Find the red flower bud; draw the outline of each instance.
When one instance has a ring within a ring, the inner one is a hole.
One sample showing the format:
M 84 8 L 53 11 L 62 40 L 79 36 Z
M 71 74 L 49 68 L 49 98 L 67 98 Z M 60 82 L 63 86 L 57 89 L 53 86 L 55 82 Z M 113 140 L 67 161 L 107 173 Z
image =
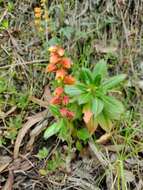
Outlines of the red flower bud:
M 51 104 L 60 105 L 62 103 L 62 99 L 59 97 L 53 97 L 50 102 Z
M 70 111 L 66 108 L 62 108 L 60 111 L 61 115 L 64 117 L 65 117 L 69 119 L 73 119 L 74 115 L 75 114 L 71 111 Z
M 66 105 L 69 103 L 69 97 L 68 96 L 64 96 L 63 99 L 63 104 Z

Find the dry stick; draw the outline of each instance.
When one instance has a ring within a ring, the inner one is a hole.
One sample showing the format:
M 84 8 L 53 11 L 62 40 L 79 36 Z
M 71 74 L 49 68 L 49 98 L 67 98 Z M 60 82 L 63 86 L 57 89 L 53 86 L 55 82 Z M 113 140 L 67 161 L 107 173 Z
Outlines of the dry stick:
M 45 101 L 44 101 L 33 96 L 32 96 L 28 98 L 30 99 L 29 100 L 39 105 L 40 105 L 40 107 L 48 108 L 47 107 L 49 106 L 49 102 Z
M 32 150 L 33 145 L 35 141 L 35 139 L 41 132 L 42 131 L 45 129 L 48 124 L 48 122 L 50 121 L 46 120 L 45 121 L 38 125 L 31 131 L 30 135 L 30 139 L 27 144 L 26 147 L 26 148 L 28 151 Z
M 11 190 L 14 188 L 12 188 L 14 181 L 14 176 L 13 171 L 10 170 L 9 173 L 7 180 L 3 188 L 1 189 L 4 190 Z
M 13 64 L 0 67 L 0 69 L 7 69 L 13 67 L 26 65 L 29 64 L 27 65 L 37 63 L 48 62 L 48 60 L 44 59 L 40 60 L 34 60 L 21 63 Z
M 14 148 L 14 159 L 18 158 L 20 146 L 23 139 L 28 130 L 35 124 L 38 122 L 39 122 L 46 116 L 47 112 L 47 110 L 44 111 L 39 113 L 38 113 L 30 118 L 28 120 L 23 126 L 21 130 L 20 130 L 16 139 L 15 145 Z
M 16 110 L 17 106 L 12 107 L 9 111 L 5 112 L 7 113 L 3 112 L 0 112 L 0 119 L 3 119 L 7 117 L 11 114 Z

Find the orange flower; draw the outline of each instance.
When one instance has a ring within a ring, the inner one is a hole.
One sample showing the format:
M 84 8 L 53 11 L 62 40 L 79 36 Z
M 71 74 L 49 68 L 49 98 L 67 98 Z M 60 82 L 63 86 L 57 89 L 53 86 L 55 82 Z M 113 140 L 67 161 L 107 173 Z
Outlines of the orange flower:
M 63 104 L 66 105 L 69 103 L 69 97 L 68 96 L 64 96 L 63 99 Z
M 60 105 L 62 103 L 62 99 L 59 97 L 53 97 L 50 102 L 51 104 Z
M 53 72 L 57 70 L 57 69 L 56 65 L 55 65 L 51 63 L 47 66 L 46 71 L 47 72 Z
M 56 53 L 60 56 L 63 56 L 64 54 L 64 49 L 58 46 L 51 46 L 48 50 L 52 53 Z
M 73 119 L 74 115 L 74 114 L 71 110 L 70 112 L 67 108 L 64 108 L 60 109 L 60 112 L 62 116 L 68 118 L 69 119 Z
M 52 53 L 57 51 L 57 46 L 52 46 L 47 50 L 50 51 Z
M 60 58 L 59 55 L 58 55 L 55 53 L 51 53 L 50 58 L 50 63 L 51 63 L 55 64 L 59 62 Z
M 37 13 L 41 12 L 41 8 L 39 7 L 35 7 L 34 10 L 35 13 Z
M 36 7 L 34 8 L 35 16 L 36 18 L 40 18 L 41 16 L 41 8 L 40 7 Z
M 58 47 L 57 52 L 57 53 L 59 56 L 63 56 L 64 54 L 64 49 L 60 47 Z
M 35 13 L 35 16 L 36 18 L 40 18 L 41 17 L 41 13 Z
M 54 93 L 57 97 L 61 96 L 64 91 L 65 90 L 61 87 L 57 87 L 54 92 Z
M 56 79 L 59 80 L 63 80 L 67 73 L 64 69 L 59 69 L 61 70 L 57 70 L 56 75 Z
M 70 59 L 66 57 L 62 58 L 60 62 L 64 68 L 68 69 L 72 67 L 71 66 L 72 63 Z
M 64 84 L 66 84 L 71 85 L 75 83 L 75 78 L 69 75 L 70 76 L 65 76 L 64 80 Z

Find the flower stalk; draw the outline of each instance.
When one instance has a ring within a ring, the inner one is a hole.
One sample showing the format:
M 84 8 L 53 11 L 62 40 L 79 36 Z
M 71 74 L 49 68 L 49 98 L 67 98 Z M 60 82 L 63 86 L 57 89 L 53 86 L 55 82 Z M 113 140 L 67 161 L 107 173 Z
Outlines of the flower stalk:
M 75 82 L 75 78 L 69 74 L 69 70 L 71 67 L 73 63 L 72 63 L 71 59 L 65 56 L 65 51 L 62 47 L 58 46 L 53 46 L 49 48 L 50 56 L 50 62 L 47 67 L 46 70 L 46 72 L 53 73 L 55 74 L 55 80 L 56 80 L 58 85 L 53 93 L 54 95 L 50 103 L 52 105 L 58 105 L 60 109 L 60 111 L 61 117 L 66 118 L 69 120 L 73 119 L 74 118 L 74 114 L 73 112 L 69 110 L 68 105 L 70 101 L 70 99 L 67 95 L 64 90 L 64 86 L 67 85 L 73 85 Z

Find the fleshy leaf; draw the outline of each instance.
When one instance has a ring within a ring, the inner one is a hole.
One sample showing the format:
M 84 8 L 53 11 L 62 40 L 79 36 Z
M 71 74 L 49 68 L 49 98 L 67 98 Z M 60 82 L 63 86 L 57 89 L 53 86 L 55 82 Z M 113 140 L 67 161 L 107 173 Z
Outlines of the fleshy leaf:
M 89 133 L 92 135 L 95 131 L 97 129 L 98 123 L 94 116 L 92 111 L 91 108 L 90 104 L 86 104 L 83 108 L 83 111 L 84 115 L 83 119 L 85 123 Z
M 84 110 L 83 114 L 84 112 L 84 116 L 83 119 L 86 124 L 89 122 L 93 114 L 91 110 L 90 109 Z
M 91 97 L 92 99 L 91 93 L 87 93 L 85 94 L 81 94 L 78 99 L 78 103 L 81 105 L 82 104 L 84 104 L 90 101 Z
M 82 68 L 80 74 L 80 79 L 87 84 L 89 84 L 93 82 L 92 74 L 90 70 L 86 68 Z
M 95 66 L 93 71 L 94 75 L 94 81 L 97 75 L 101 75 L 102 78 L 106 76 L 107 74 L 107 65 L 105 60 L 103 59 L 101 59 Z
M 95 117 L 97 117 L 97 115 L 98 115 L 102 112 L 104 105 L 103 101 L 97 98 L 95 98 L 94 100 L 93 98 L 92 105 L 92 111 Z
M 65 88 L 65 93 L 71 96 L 74 96 L 79 95 L 83 93 L 83 90 L 79 89 L 78 87 L 74 85 L 69 85 L 71 86 L 66 85 Z
M 113 97 L 109 96 L 105 96 L 103 97 L 104 105 L 104 110 L 106 113 L 106 115 L 112 119 L 119 120 L 121 115 L 124 111 L 124 107 L 122 103 L 120 101 Z
M 87 85 L 85 83 L 81 83 L 79 81 L 76 85 L 76 87 L 84 92 L 86 92 L 87 88 Z
M 96 119 L 92 116 L 90 119 L 90 120 L 87 124 L 86 122 L 86 126 L 88 130 L 91 135 L 95 132 L 98 126 L 98 123 Z
M 102 79 L 100 74 L 99 74 L 95 76 L 94 81 L 94 85 L 99 86 L 101 83 L 101 79 Z
M 102 114 L 98 115 L 97 120 L 101 128 L 107 132 L 110 132 L 113 126 L 112 122 L 111 121 L 105 114 L 106 113 L 100 113 Z
M 126 76 L 125 74 L 119 74 L 121 75 L 114 76 L 110 78 L 102 84 L 102 88 L 105 90 L 109 90 L 113 88 L 114 87 L 115 87 L 121 83 L 121 82 L 125 80 Z

